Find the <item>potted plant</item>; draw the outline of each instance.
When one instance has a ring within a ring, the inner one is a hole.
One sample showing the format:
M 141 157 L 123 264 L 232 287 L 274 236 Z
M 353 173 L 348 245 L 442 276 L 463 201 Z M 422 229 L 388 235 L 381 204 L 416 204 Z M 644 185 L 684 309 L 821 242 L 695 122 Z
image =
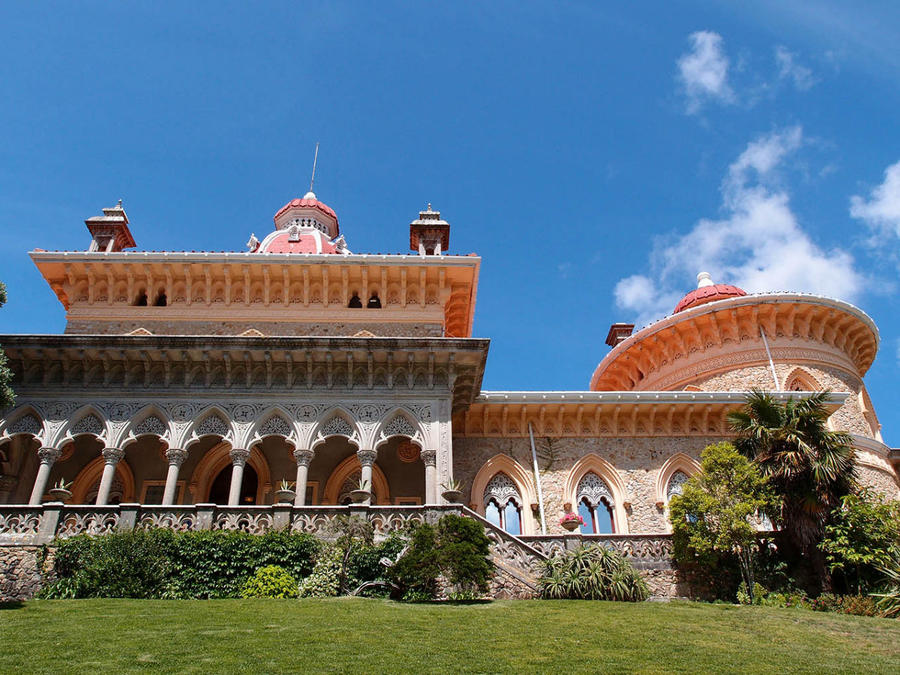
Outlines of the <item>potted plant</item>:
M 461 490 L 461 482 L 452 478 L 442 485 L 443 490 L 442 494 L 443 498 L 448 502 L 453 504 L 462 503 L 463 494 Z
M 560 521 L 560 525 L 568 531 L 573 532 L 580 527 L 585 524 L 583 518 L 578 514 L 570 511 L 565 514 Z
M 297 494 L 293 488 L 294 484 L 282 479 L 279 489 L 275 491 L 275 498 L 277 503 L 293 503 Z
M 358 504 L 362 503 L 371 498 L 372 494 L 369 489 L 369 481 L 367 480 L 360 479 L 357 489 L 354 490 L 349 493 L 351 499 L 354 503 Z
M 62 477 L 49 491 L 52 501 L 65 503 L 71 499 L 72 495 L 70 488 L 72 484 L 71 482 L 66 482 Z

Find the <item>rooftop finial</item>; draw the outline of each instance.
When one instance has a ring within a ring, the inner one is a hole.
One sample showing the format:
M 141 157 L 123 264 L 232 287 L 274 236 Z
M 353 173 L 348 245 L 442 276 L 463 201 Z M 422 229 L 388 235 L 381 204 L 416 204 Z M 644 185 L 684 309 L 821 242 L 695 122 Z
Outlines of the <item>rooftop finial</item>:
M 707 272 L 700 272 L 697 276 L 698 285 L 696 286 L 699 288 L 715 285 L 711 278 L 711 275 Z
M 117 207 L 121 209 L 122 207 L 123 200 L 121 199 L 119 199 L 117 203 Z
M 313 191 L 317 163 L 317 158 L 319 146 L 319 143 L 317 142 L 315 147 L 314 160 L 311 177 L 309 191 L 305 197 L 315 199 L 315 194 Z

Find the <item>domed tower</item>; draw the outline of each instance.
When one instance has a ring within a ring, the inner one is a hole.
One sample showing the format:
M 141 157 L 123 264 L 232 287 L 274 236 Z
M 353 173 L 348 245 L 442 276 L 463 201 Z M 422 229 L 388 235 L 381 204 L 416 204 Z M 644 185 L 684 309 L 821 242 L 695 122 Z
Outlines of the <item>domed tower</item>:
M 294 199 L 283 206 L 274 216 L 275 231 L 271 233 L 260 243 L 253 235 L 247 245 L 251 252 L 269 253 L 350 254 L 340 233 L 337 215 L 333 209 L 323 202 L 319 201 L 311 190 L 301 199 Z

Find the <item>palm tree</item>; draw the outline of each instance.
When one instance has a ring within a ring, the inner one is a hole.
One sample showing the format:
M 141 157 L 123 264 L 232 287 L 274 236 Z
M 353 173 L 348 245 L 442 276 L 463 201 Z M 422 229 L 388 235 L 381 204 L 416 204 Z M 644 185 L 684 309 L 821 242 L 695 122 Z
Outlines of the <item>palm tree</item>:
M 840 505 L 840 499 L 851 491 L 855 483 L 855 455 L 848 433 L 829 431 L 826 424 L 829 414 L 826 405 L 830 392 L 822 391 L 805 398 L 791 398 L 781 403 L 768 393 L 755 389 L 749 393 L 743 409 L 728 414 L 731 429 L 737 434 L 735 445 L 739 451 L 758 464 L 781 500 L 781 513 L 767 514 L 779 526 L 798 552 L 808 558 L 822 581 L 826 581 L 824 561 L 817 546 L 823 537 L 825 523 L 831 511 Z

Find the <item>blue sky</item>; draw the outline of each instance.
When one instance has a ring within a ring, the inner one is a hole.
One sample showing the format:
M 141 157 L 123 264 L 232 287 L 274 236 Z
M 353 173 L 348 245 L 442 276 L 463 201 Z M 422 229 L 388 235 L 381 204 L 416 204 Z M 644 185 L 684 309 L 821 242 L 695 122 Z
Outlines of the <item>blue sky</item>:
M 11 300 L 0 313 L 0 332 L 55 333 L 64 328 L 64 312 L 25 254 L 30 248 L 85 249 L 89 239 L 82 220 L 123 198 L 140 249 L 241 250 L 251 231 L 263 235 L 280 205 L 307 191 L 313 145 L 321 143 L 316 193 L 338 212 L 349 246 L 356 252 L 405 252 L 409 222 L 429 200 L 452 223 L 451 252 L 483 255 L 475 334 L 493 339 L 484 386 L 489 389 L 583 389 L 607 349 L 603 341 L 611 321 L 650 319 L 668 313 L 701 269 L 751 290 L 796 290 L 822 293 L 855 302 L 881 327 L 881 352 L 866 379 L 888 443 L 900 444 L 900 303 L 897 298 L 900 230 L 900 54 L 895 45 L 900 8 L 896 2 L 824 2 L 659 2 L 619 8 L 596 2 L 380 3 L 78 3 L 6 3 L 1 7 L 0 218 L 4 241 L 1 273 Z

